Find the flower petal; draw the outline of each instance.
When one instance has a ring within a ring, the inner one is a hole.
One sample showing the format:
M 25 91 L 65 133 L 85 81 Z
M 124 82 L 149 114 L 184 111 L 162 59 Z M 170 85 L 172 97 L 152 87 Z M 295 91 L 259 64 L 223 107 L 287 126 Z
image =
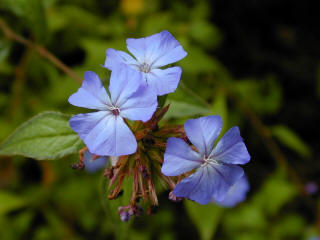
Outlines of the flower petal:
M 134 94 L 130 96 L 125 103 L 121 105 L 120 114 L 122 117 L 127 118 L 134 121 L 139 120 L 141 120 L 145 122 L 149 120 L 151 118 L 157 107 L 158 102 L 157 101 L 157 97 L 153 90 L 145 86 L 141 86 Z
M 101 111 L 96 113 L 79 114 L 75 116 L 70 119 L 70 125 L 73 130 L 78 133 L 80 137 L 88 147 L 89 151 L 100 156 L 117 156 L 130 154 L 135 152 L 137 147 L 137 143 L 134 136 L 130 130 L 121 117 L 110 114 L 111 112 Z
M 243 174 L 243 169 L 235 165 L 214 165 L 214 167 L 210 164 L 198 168 L 196 172 L 178 183 L 174 190 L 174 194 L 178 197 L 183 197 L 188 198 L 197 202 L 201 204 L 205 204 L 209 203 L 213 196 L 218 201 L 223 199 L 226 195 L 229 189 Z
M 145 76 L 148 86 L 150 86 L 154 89 L 158 96 L 159 95 L 164 95 L 175 91 L 177 87 L 180 80 L 181 74 L 182 71 L 180 67 L 171 67 L 173 68 L 168 68 L 163 70 L 161 69 L 154 69 L 149 73 L 145 74 Z
M 105 89 L 102 84 L 100 79 L 96 73 L 90 71 L 86 71 L 84 75 L 84 80 L 81 87 L 79 88 L 77 92 L 71 95 L 68 100 L 72 105 L 91 109 L 105 110 L 110 103 L 110 99 Z
M 164 175 L 169 176 L 176 176 L 181 174 L 192 170 L 198 167 L 202 164 L 202 160 L 200 155 L 196 152 L 191 149 L 186 142 L 181 139 L 172 137 L 168 139 L 166 149 L 164 156 L 164 160 L 161 171 Z
M 89 151 L 85 151 L 84 154 L 84 162 L 85 168 L 88 172 L 92 173 L 97 171 L 105 167 L 107 163 L 107 157 L 103 156 L 96 159 L 94 159 L 94 154 L 90 153 Z
M 212 195 L 211 195 L 215 200 L 219 201 L 225 198 L 225 197 L 229 190 L 231 186 L 243 176 L 244 172 L 242 168 L 236 165 L 222 164 L 209 164 L 207 165 L 209 176 L 210 174 L 211 187 L 210 191 Z
M 250 187 L 247 179 L 245 175 L 243 175 L 235 184 L 231 186 L 227 194 L 224 199 L 220 201 L 215 201 L 213 198 L 213 202 L 221 206 L 228 207 L 233 207 L 237 204 L 245 200 L 246 199 L 246 195 L 249 190 Z
M 200 167 L 197 171 L 188 177 L 179 182 L 174 189 L 173 193 L 178 197 L 184 197 L 197 202 L 201 204 L 207 204 L 209 203 L 211 198 L 209 189 L 208 188 L 208 184 L 210 183 L 211 179 L 208 178 L 209 176 L 206 168 L 202 168 Z
M 136 152 L 137 146 L 137 142 L 135 137 L 127 125 L 126 125 L 121 117 L 115 117 L 116 122 L 114 127 L 114 131 L 113 138 L 114 147 L 110 147 L 112 151 L 112 149 L 114 149 L 113 154 L 109 155 L 116 156 L 127 155 Z
M 104 132 L 110 128 L 106 128 L 110 123 L 112 118 L 112 114 L 107 111 L 100 111 L 98 112 L 74 115 L 70 120 L 69 123 L 72 129 L 77 133 L 87 146 L 90 152 L 99 155 L 109 155 L 107 154 L 101 154 L 101 150 L 103 146 L 101 146 L 105 140 L 105 138 L 108 138 L 108 133 Z M 97 149 L 100 147 L 101 149 Z
M 187 120 L 184 125 L 185 130 L 187 135 L 189 139 L 195 146 L 198 150 L 202 156 L 208 156 L 212 148 L 213 144 L 217 138 L 221 130 L 222 126 L 222 120 L 220 116 L 216 115 L 212 116 L 202 117 L 200 118 Z
M 118 65 L 120 63 L 124 63 L 134 67 L 137 69 L 138 69 L 138 62 L 132 57 L 128 54 L 122 51 L 118 51 L 114 49 L 110 48 L 106 50 L 106 58 L 104 66 L 110 70 L 114 69 L 114 65 Z
M 210 154 L 211 157 L 217 161 L 230 164 L 244 164 L 250 161 L 250 156 L 244 143 L 240 135 L 240 132 L 238 127 L 233 127 L 222 137 L 216 146 L 212 151 Z
M 163 31 L 161 32 L 145 38 L 135 39 L 131 38 L 127 39 L 127 47 L 130 52 L 135 56 L 140 63 L 146 63 L 152 66 L 158 67 L 167 65 L 178 61 L 186 56 L 187 54 L 177 40 L 167 31 Z
M 131 95 L 137 91 L 140 86 L 141 83 L 143 78 L 141 73 L 122 63 L 120 63 L 114 67 L 111 73 L 109 89 L 111 96 L 112 103 L 118 107 L 120 107 Z

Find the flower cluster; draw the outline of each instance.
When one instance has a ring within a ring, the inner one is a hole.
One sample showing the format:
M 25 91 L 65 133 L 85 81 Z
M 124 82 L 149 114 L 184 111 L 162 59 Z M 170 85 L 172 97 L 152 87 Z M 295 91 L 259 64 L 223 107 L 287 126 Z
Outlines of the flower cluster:
M 125 179 L 132 175 L 133 185 L 129 206 L 119 206 L 120 218 L 125 222 L 132 216 L 139 216 L 144 209 L 137 203 L 141 198 L 152 205 L 158 205 L 155 184 L 155 180 L 164 183 L 170 190 L 169 199 L 176 201 L 186 198 L 202 204 L 215 203 L 223 206 L 230 207 L 244 200 L 249 187 L 248 182 L 240 165 L 248 162 L 251 158 L 241 137 L 238 127 L 233 127 L 214 145 L 222 128 L 222 119 L 217 115 L 187 120 L 184 125 L 171 125 L 167 124 L 160 127 L 158 123 L 167 112 L 169 105 L 165 107 L 159 106 L 157 96 L 161 96 L 175 91 L 179 83 L 182 71 L 180 67 L 176 66 L 163 69 L 167 65 L 183 59 L 187 54 L 177 40 L 166 30 L 148 37 L 137 39 L 127 39 L 127 47 L 132 56 L 124 52 L 111 49 L 106 50 L 106 60 L 104 66 L 111 71 L 110 84 L 107 91 L 104 87 L 98 75 L 93 72 L 85 72 L 83 84 L 77 92 L 70 96 L 69 101 L 72 105 L 95 110 L 95 112 L 75 115 L 70 120 L 70 126 L 78 134 L 87 147 L 80 151 L 80 162 L 72 166 L 76 168 L 85 168 L 89 171 L 95 171 L 102 167 L 106 167 L 106 156 L 110 156 L 113 164 L 106 168 L 104 174 L 109 181 L 109 199 L 114 199 L 118 197 Z

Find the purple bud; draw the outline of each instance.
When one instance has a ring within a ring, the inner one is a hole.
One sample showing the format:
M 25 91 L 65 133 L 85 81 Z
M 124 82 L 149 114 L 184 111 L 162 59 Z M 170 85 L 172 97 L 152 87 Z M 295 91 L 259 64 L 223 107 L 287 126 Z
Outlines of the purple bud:
M 135 213 L 133 208 L 130 208 L 128 211 L 129 216 L 133 216 Z
M 169 198 L 168 196 L 169 200 L 170 200 L 174 202 L 178 202 L 182 201 L 183 198 L 181 197 L 177 197 L 173 192 L 172 190 L 169 194 Z
M 126 206 L 119 206 L 118 208 L 118 212 L 119 214 L 124 211 L 126 210 L 124 209 L 128 209 L 127 208 Z
M 318 185 L 314 182 L 308 182 L 305 186 L 305 191 L 309 194 L 313 195 L 314 194 L 318 191 Z
M 84 165 L 82 162 L 78 162 L 80 163 L 71 164 L 71 168 L 77 170 L 83 170 L 85 166 Z
M 129 213 L 126 211 L 124 211 L 120 213 L 120 218 L 122 222 L 126 222 L 129 221 L 130 217 Z
M 118 208 L 118 212 L 120 216 L 120 218 L 122 222 L 126 222 L 129 221 L 130 217 L 130 214 L 128 212 L 129 206 L 121 206 Z
M 129 210 L 128 211 L 129 216 L 134 216 L 132 215 L 137 216 L 138 216 L 142 215 L 143 211 L 143 209 L 139 206 L 137 205 L 133 205 L 135 206 L 130 206 Z

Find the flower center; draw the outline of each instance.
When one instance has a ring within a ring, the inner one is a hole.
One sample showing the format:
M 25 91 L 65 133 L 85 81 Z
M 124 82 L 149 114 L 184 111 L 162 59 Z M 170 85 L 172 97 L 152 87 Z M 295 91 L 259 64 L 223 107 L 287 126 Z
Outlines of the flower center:
M 140 71 L 145 73 L 149 73 L 151 69 L 151 66 L 146 63 L 144 63 L 140 65 L 139 68 Z
M 206 166 L 208 164 L 219 164 L 219 162 L 209 157 L 205 157 L 203 158 L 204 162 L 200 165 L 202 166 Z
M 120 113 L 120 109 L 117 107 L 111 106 L 110 108 L 109 106 L 109 110 L 114 114 L 112 115 L 118 116 Z

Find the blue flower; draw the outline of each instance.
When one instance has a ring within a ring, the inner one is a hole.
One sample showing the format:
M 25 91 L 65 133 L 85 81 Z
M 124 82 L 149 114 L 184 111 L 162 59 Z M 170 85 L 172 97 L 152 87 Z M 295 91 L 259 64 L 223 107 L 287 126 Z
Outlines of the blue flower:
M 214 116 L 203 117 L 196 119 L 187 120 L 184 126 L 187 136 L 191 142 L 197 149 L 197 151 L 192 150 L 184 140 L 177 138 L 168 138 L 162 169 L 162 173 L 167 176 L 176 176 L 190 171 L 196 168 L 196 171 L 178 183 L 175 188 L 173 193 L 178 197 L 183 197 L 188 198 L 202 204 L 208 204 L 213 197 L 217 201 L 223 200 L 227 193 L 230 187 L 242 177 L 244 173 L 242 168 L 235 164 L 245 164 L 250 160 L 250 156 L 242 140 L 238 127 L 233 127 L 224 135 L 213 149 L 211 149 L 220 132 L 222 127 L 222 120 L 218 115 Z
M 137 144 L 135 137 L 126 124 L 123 118 L 127 118 L 134 121 L 139 120 L 146 121 L 150 119 L 155 111 L 157 106 L 157 101 L 155 93 L 144 87 L 139 84 L 141 80 L 142 74 L 120 63 L 118 66 L 114 68 L 111 74 L 109 88 L 110 98 L 98 77 L 94 72 L 86 72 L 84 76 L 84 80 L 82 85 L 77 92 L 70 96 L 69 102 L 75 106 L 99 110 L 96 112 L 76 115 L 71 118 L 69 123 L 72 129 L 77 133 L 87 146 L 90 152 L 102 156 L 108 155 L 113 156 L 127 155 L 136 152 Z
M 111 70 L 120 62 L 124 63 L 139 71 L 143 74 L 144 78 L 143 84 L 153 88 L 156 91 L 157 95 L 164 95 L 172 92 L 176 89 L 180 79 L 182 71 L 180 67 L 172 67 L 165 69 L 159 69 L 162 67 L 180 60 L 186 56 L 187 54 L 177 40 L 167 31 L 164 31 L 145 38 L 136 39 L 130 38 L 126 41 L 128 50 L 135 58 L 128 54 L 122 51 L 118 51 L 110 48 L 106 52 L 106 60 L 104 66 Z
M 250 187 L 247 179 L 245 175 L 243 175 L 238 181 L 231 186 L 223 200 L 218 201 L 213 199 L 213 202 L 221 206 L 228 207 L 233 207 L 246 199 L 246 195 L 249 190 Z
M 101 169 L 106 167 L 107 161 L 107 157 L 103 156 L 97 157 L 99 158 L 94 159 L 94 154 L 90 153 L 89 151 L 85 151 L 84 154 L 84 160 L 85 170 L 91 173 L 95 172 Z

